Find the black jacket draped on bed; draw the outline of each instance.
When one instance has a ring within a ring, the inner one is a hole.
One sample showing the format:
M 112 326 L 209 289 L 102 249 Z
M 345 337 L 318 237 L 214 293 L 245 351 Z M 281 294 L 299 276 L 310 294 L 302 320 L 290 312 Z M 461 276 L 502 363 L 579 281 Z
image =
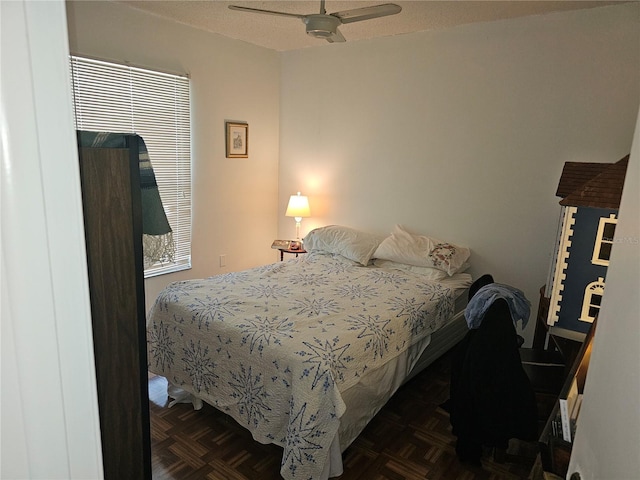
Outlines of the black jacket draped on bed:
M 533 440 L 537 435 L 537 412 L 535 395 L 521 363 L 518 338 L 508 303 L 502 299 L 496 299 L 486 311 L 479 328 L 470 330 L 456 348 L 453 358 L 451 380 L 451 396 L 448 404 L 453 432 L 458 438 L 456 450 L 461 460 L 477 463 L 480 459 L 482 446 L 506 448 L 510 438 Z

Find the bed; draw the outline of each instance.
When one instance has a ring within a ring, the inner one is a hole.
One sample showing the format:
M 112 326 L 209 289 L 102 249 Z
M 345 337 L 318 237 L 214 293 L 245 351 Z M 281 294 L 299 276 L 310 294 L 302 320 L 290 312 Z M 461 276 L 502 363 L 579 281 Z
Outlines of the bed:
M 397 225 L 391 237 L 383 238 L 338 225 L 314 230 L 305 238 L 306 254 L 290 260 L 213 277 L 172 283 L 160 293 L 147 318 L 147 335 L 149 370 L 168 379 L 170 397 L 178 401 L 191 401 L 197 409 L 203 401 L 224 412 L 250 431 L 256 441 L 283 446 L 281 473 L 284 479 L 324 479 L 342 474 L 341 455 L 397 388 L 462 338 L 467 329 L 458 301 L 472 280 L 463 270 L 469 255 L 468 249 L 409 233 Z M 415 251 L 415 258 L 407 258 L 407 245 L 402 242 L 405 233 Z

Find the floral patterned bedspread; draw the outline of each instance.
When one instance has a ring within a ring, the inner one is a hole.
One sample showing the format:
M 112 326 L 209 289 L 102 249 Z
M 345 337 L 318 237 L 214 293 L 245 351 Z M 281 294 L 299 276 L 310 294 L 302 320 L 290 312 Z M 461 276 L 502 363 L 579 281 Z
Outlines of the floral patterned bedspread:
M 280 474 L 286 479 L 319 479 L 345 407 L 340 392 L 355 384 L 364 372 L 377 368 L 441 326 L 453 314 L 454 292 L 442 284 L 430 282 L 414 274 L 373 267 L 362 267 L 343 257 L 323 254 L 308 254 L 296 259 L 200 280 L 181 281 L 170 284 L 158 297 L 149 314 L 147 325 L 149 369 L 228 414 L 249 430 L 258 442 L 278 444 L 284 448 Z

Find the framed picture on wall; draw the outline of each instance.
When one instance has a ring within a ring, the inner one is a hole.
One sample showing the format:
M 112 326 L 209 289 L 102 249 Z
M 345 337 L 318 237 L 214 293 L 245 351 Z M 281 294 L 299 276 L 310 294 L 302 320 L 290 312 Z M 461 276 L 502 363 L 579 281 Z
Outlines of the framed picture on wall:
M 225 122 L 226 128 L 226 158 L 248 158 L 248 123 Z

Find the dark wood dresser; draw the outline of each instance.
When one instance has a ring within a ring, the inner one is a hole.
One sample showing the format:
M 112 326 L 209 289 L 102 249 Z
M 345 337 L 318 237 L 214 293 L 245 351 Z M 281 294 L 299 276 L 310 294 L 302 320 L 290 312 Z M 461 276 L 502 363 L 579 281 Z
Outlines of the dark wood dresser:
M 142 223 L 140 181 L 137 137 L 128 134 L 126 141 L 128 148 L 79 148 L 81 182 L 95 359 L 104 473 L 104 479 L 151 479 L 150 431 L 147 371 L 143 259 L 142 254 Z

